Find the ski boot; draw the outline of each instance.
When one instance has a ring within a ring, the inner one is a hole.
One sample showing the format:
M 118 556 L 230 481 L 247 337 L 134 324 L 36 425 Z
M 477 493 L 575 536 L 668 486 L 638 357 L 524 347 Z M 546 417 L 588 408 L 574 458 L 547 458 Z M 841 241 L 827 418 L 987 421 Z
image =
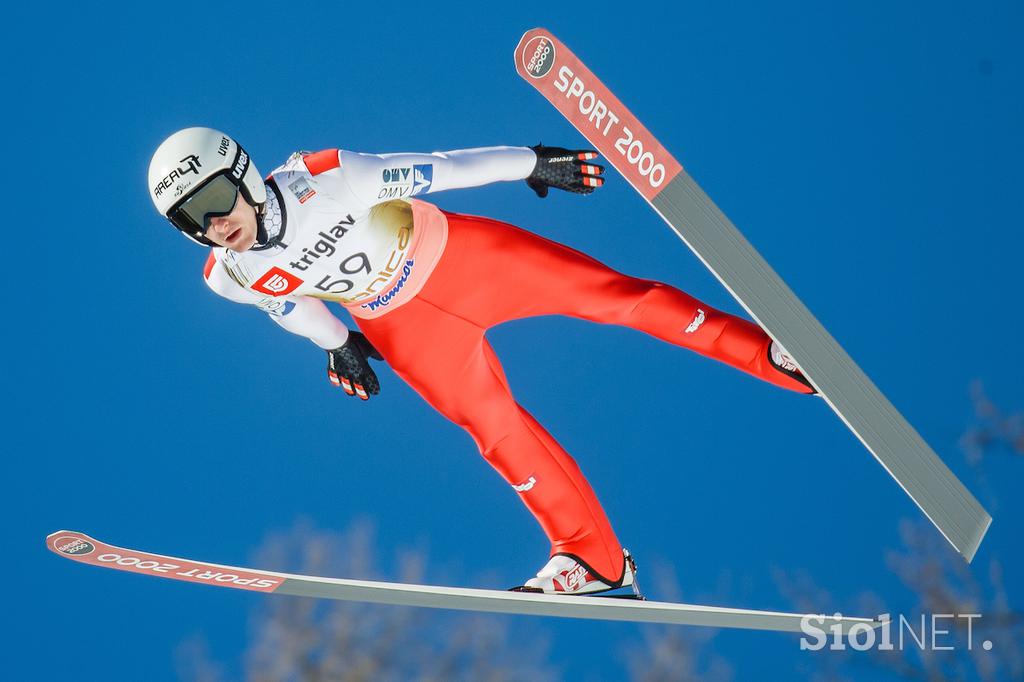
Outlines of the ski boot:
M 610 584 L 593 575 L 587 566 L 570 556 L 558 553 L 537 573 L 536 577 L 529 579 L 523 586 L 513 587 L 510 591 L 566 595 L 592 595 L 622 598 L 644 599 L 636 581 L 636 564 L 628 550 L 623 549 L 625 561 L 624 573 L 619 584 Z M 600 594 L 626 587 L 632 588 L 632 594 Z
M 780 371 L 792 377 L 809 388 L 812 394 L 820 395 L 807 379 L 803 375 L 792 358 L 784 348 L 773 339 L 769 349 L 769 359 L 772 365 Z

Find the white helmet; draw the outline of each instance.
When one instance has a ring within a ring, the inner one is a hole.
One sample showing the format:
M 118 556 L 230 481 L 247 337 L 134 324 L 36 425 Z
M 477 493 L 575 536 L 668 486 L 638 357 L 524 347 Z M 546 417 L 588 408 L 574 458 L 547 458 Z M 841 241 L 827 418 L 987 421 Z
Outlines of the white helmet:
M 193 127 L 178 131 L 169 137 L 157 148 L 150 162 L 148 180 L 151 198 L 156 208 L 180 231 L 197 243 L 214 246 L 205 236 L 210 218 L 229 214 L 233 209 L 239 193 L 261 214 L 266 200 L 266 191 L 263 180 L 247 154 L 236 141 L 218 130 L 202 127 Z

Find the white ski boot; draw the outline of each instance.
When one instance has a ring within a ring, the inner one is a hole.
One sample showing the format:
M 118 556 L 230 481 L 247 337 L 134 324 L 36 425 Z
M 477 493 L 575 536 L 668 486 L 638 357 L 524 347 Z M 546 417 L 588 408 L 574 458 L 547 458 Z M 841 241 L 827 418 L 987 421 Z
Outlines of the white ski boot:
M 781 371 L 791 376 L 811 389 L 814 394 L 819 395 L 810 383 L 802 373 L 795 362 L 785 349 L 773 339 L 769 351 L 769 359 L 774 366 Z
M 621 582 L 617 584 L 610 584 L 593 575 L 587 567 L 572 557 L 561 554 L 554 555 L 534 578 L 529 579 L 523 586 L 512 588 L 512 591 L 567 595 L 584 595 L 595 594 L 626 587 L 631 587 L 634 595 L 620 595 L 642 599 L 636 580 L 636 565 L 631 554 L 624 548 L 625 568 Z
M 795 362 L 785 349 L 779 344 L 773 340 L 770 348 L 770 352 L 772 363 L 777 367 L 788 372 L 797 372 L 799 370 Z

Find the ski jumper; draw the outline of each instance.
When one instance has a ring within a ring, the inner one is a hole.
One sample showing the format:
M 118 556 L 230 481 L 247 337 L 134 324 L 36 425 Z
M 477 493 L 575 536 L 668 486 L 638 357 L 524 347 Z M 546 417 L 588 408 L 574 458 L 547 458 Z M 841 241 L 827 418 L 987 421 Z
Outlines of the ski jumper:
M 342 303 L 393 370 L 437 410 L 470 434 L 482 455 L 523 500 L 551 542 L 550 554 L 569 554 L 610 585 L 621 584 L 624 568 L 622 548 L 599 502 L 575 461 L 512 396 L 500 362 L 484 335 L 490 327 L 512 319 L 555 314 L 627 326 L 726 363 L 776 385 L 807 394 L 811 388 L 769 362 L 770 337 L 754 323 L 713 309 L 670 285 L 620 274 L 585 254 L 506 223 L 485 218 L 445 212 L 412 196 L 442 189 L 527 178 L 536 159 L 530 149 L 505 147 L 433 154 L 367 155 L 334 150 L 294 156 L 268 179 L 267 244 L 241 254 L 216 247 L 206 265 L 206 280 L 215 291 L 233 300 L 252 303 L 267 311 L 280 325 L 328 349 L 342 345 L 348 330 L 317 298 Z

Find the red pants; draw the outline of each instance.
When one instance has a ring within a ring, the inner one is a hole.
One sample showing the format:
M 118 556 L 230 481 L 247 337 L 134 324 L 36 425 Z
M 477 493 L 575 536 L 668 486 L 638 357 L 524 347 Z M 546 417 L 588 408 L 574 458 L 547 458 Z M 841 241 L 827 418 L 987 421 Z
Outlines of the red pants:
M 552 542 L 551 553 L 571 554 L 608 583 L 621 581 L 624 568 L 622 549 L 597 498 L 575 461 L 527 411 L 514 400 L 500 363 L 484 334 L 491 327 L 511 319 L 557 314 L 631 327 L 673 344 L 694 350 L 785 388 L 808 393 L 810 389 L 772 366 L 768 359 L 770 338 L 754 323 L 714 310 L 679 290 L 658 282 L 625 276 L 579 252 L 510 225 L 485 218 L 448 213 L 449 235 L 445 250 L 433 273 L 414 299 L 378 318 L 357 320 L 361 329 L 386 359 L 389 365 L 434 408 L 470 433 L 483 456 L 518 493 Z

